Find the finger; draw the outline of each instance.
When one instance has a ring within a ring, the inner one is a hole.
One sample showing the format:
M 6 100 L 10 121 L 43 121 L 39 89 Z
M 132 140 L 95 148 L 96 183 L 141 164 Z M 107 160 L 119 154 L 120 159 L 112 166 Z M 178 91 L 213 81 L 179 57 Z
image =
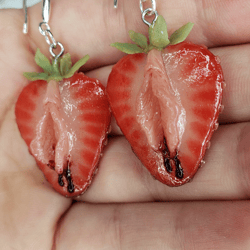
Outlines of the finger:
M 100 163 L 99 170 L 88 191 L 78 199 L 91 202 L 127 202 L 165 200 L 219 200 L 246 199 L 250 198 L 250 176 L 249 172 L 250 158 L 250 123 L 240 123 L 242 124 L 224 125 L 220 126 L 212 138 L 211 142 L 211 146 L 207 151 L 204 159 L 206 163 L 200 168 L 191 182 L 179 187 L 169 187 L 154 179 L 133 153 L 128 142 L 122 137 L 111 140 Z
M 51 249 L 55 226 L 58 220 L 64 212 L 68 209 L 71 204 L 71 200 L 63 197 L 52 190 L 44 179 L 43 175 L 36 165 L 35 161 L 29 154 L 24 142 L 20 137 L 15 121 L 13 108 L 12 112 L 8 112 L 1 126 L 0 135 L 0 219 L 1 223 L 0 230 L 0 235 L 1 249 L 24 249 L 28 250 L 39 249 Z
M 101 1 L 97 0 L 79 1 L 75 1 L 70 4 L 65 0 L 51 2 L 53 13 L 49 22 L 52 32 L 57 40 L 64 44 L 66 51 L 70 52 L 75 60 L 87 54 L 91 57 L 88 67 L 95 67 L 115 63 L 122 54 L 115 49 L 108 46 L 114 42 L 129 42 L 128 31 L 130 29 L 147 34 L 147 27 L 141 20 L 141 13 L 139 9 L 137 0 L 121 1 L 118 9 L 114 9 L 112 3 L 108 0 Z M 208 46 L 219 46 L 227 44 L 232 44 L 245 43 L 250 41 L 250 35 L 248 31 L 250 24 L 249 11 L 250 13 L 250 5 L 248 0 L 222 1 L 193 1 L 177 0 L 166 1 L 162 0 L 157 2 L 157 9 L 165 18 L 168 25 L 170 34 L 181 26 L 189 21 L 194 22 L 195 26 L 188 39 L 189 40 L 199 44 L 204 44 Z M 38 31 L 38 23 L 41 22 L 41 8 L 40 4 L 30 9 L 30 32 L 31 40 L 35 42 L 32 47 L 34 51 L 38 47 L 44 51 L 48 51 L 47 45 L 42 38 Z
M 1 223 L 0 230 L 0 235 L 1 249 L 23 249 L 27 250 L 40 249 L 51 249 L 52 241 L 53 243 L 54 230 L 58 220 L 67 209 L 69 206 L 70 201 L 65 199 L 62 202 L 62 197 L 54 193 L 49 189 L 44 189 L 42 184 L 35 178 L 32 171 L 18 172 L 1 172 L 0 185 L 1 190 L 0 201 L 0 219 Z
M 250 121 L 250 87 L 249 83 L 250 75 L 249 65 L 250 51 L 250 45 L 231 46 L 222 48 L 216 48 L 211 50 L 214 54 L 219 56 L 223 70 L 226 86 L 223 91 L 223 95 L 222 104 L 224 105 L 224 109 L 219 118 L 220 123 L 226 123 L 239 122 Z
M 75 204 L 62 220 L 56 235 L 55 245 L 56 250 L 71 249 L 91 249 L 95 250 L 102 249 L 162 249 L 167 250 L 173 249 L 177 250 L 188 249 L 196 250 L 205 249 L 216 249 L 225 250 L 246 249 L 250 248 L 249 236 L 250 224 L 249 201 L 239 202 L 218 202 L 166 203 L 131 204 L 109 205 L 98 205 L 79 203 Z

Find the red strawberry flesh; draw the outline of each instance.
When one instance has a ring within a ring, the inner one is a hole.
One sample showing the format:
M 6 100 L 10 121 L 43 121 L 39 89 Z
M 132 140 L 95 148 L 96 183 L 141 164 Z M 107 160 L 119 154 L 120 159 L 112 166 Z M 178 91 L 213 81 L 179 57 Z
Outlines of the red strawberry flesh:
M 169 46 L 161 52 L 156 50 L 151 50 L 147 56 L 142 54 L 129 55 L 120 60 L 114 67 L 109 77 L 107 90 L 112 110 L 119 126 L 130 143 L 134 151 L 153 176 L 165 184 L 172 186 L 177 186 L 185 183 L 191 179 L 199 167 L 205 153 L 207 145 L 213 133 L 219 113 L 221 102 L 223 77 L 221 67 L 213 54 L 203 47 L 190 43 L 184 42 L 176 45 Z
M 36 81 L 32 82 L 24 88 L 18 99 L 16 106 L 16 117 L 18 126 L 22 136 L 29 147 L 31 153 L 35 158 L 42 171 L 55 190 L 66 196 L 76 196 L 84 192 L 90 184 L 97 167 L 104 144 L 107 139 L 107 134 L 110 121 L 110 114 L 108 101 L 103 87 L 98 80 L 89 78 L 81 73 L 77 73 L 72 77 L 59 82 L 51 81 L 48 83 L 44 81 Z
M 214 55 L 202 46 L 195 45 L 191 43 L 182 43 L 177 45 L 167 47 L 163 52 L 163 60 L 169 77 L 175 85 L 180 97 L 183 107 L 185 107 L 186 115 L 186 122 L 185 129 L 180 147 L 178 149 L 178 158 L 179 160 L 185 168 L 186 175 L 191 176 L 195 173 L 192 173 L 197 170 L 204 155 L 209 141 L 215 128 L 221 105 L 222 93 L 223 75 L 221 67 Z
M 43 101 L 44 113 L 38 123 L 36 127 L 36 134 L 30 145 L 30 149 L 31 153 L 35 156 L 37 160 L 45 163 L 50 161 L 57 174 L 62 174 L 67 162 L 68 158 L 71 154 L 72 146 L 75 143 L 72 141 L 73 137 L 71 133 L 68 133 L 66 124 L 65 123 L 61 112 L 60 111 L 62 108 L 60 95 L 59 88 L 59 84 L 53 80 L 48 83 L 47 90 Z M 47 150 L 50 145 L 54 145 L 53 151 Z M 54 154 L 54 164 L 51 159 Z
M 168 148 L 172 156 L 174 156 L 179 145 L 185 124 L 185 110 L 181 104 L 179 93 L 174 87 L 167 74 L 160 51 L 156 50 L 151 50 L 148 55 L 147 59 L 147 63 L 145 67 L 144 80 L 138 97 L 137 98 L 137 117 L 139 122 L 147 137 L 149 144 L 157 151 L 161 145 L 163 136 L 163 130 L 168 143 Z

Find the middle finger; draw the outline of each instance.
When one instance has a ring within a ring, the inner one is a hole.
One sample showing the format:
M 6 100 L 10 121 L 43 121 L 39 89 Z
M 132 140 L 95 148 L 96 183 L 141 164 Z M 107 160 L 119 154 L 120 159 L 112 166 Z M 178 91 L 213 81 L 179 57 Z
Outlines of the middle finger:
M 92 202 L 125 202 L 167 200 L 215 200 L 248 199 L 250 195 L 250 173 L 249 169 L 250 161 L 250 123 L 243 123 L 239 124 L 222 125 L 214 135 L 211 141 L 211 147 L 207 152 L 204 165 L 197 173 L 191 182 L 179 187 L 169 187 L 154 179 L 133 153 L 129 144 L 124 137 L 117 137 L 110 142 L 100 163 L 99 172 L 95 178 L 89 190 L 79 199 Z

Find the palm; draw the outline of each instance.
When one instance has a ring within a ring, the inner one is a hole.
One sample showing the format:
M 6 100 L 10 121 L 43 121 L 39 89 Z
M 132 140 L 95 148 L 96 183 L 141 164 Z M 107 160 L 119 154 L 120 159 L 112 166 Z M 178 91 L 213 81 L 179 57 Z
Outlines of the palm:
M 154 180 L 134 155 L 127 141 L 119 133 L 119 129 L 113 126 L 113 136 L 105 151 L 99 167 L 99 171 L 88 191 L 78 199 L 92 203 L 79 203 L 72 205 L 72 200 L 64 198 L 51 189 L 35 163 L 19 133 L 15 120 L 14 109 L 16 98 L 27 82 L 22 75 L 23 71 L 37 71 L 33 58 L 35 49 L 39 47 L 45 54 L 49 49 L 38 31 L 38 25 L 40 21 L 40 5 L 29 9 L 30 27 L 28 38 L 22 34 L 23 13 L 19 11 L 2 11 L 0 15 L 1 29 L 0 53 L 1 57 L 0 122 L 0 172 L 1 194 L 0 198 L 1 242 L 4 249 L 51 249 L 56 231 L 56 249 L 120 249 L 184 249 L 207 249 L 211 249 L 215 246 L 219 249 L 248 249 L 249 215 L 249 201 L 233 202 L 203 202 L 198 200 L 245 200 L 249 198 L 250 136 L 250 98 L 249 43 L 250 7 L 247 0 L 233 1 L 225 5 L 226 1 L 213 1 L 212 5 L 201 4 L 197 1 L 193 1 L 193 6 L 184 7 L 185 0 L 165 1 L 158 0 L 158 10 L 166 19 L 169 29 L 169 33 L 188 21 L 193 21 L 196 26 L 189 36 L 190 41 L 212 47 L 213 53 L 220 56 L 227 86 L 225 90 L 223 102 L 225 109 L 220 118 L 221 125 L 212 138 L 212 144 L 205 158 L 206 163 L 191 183 L 178 188 L 170 188 Z M 112 10 L 112 1 L 72 1 L 70 7 L 67 0 L 53 1 L 50 25 L 55 38 L 62 43 L 75 61 L 88 53 L 91 58 L 85 68 L 90 76 L 98 78 L 105 84 L 112 65 L 123 55 L 108 45 L 115 41 L 126 42 L 128 29 L 132 29 L 139 32 L 145 32 L 146 28 L 140 20 L 140 14 L 137 1 L 133 0 L 121 2 L 118 10 Z M 158 200 L 196 200 L 192 203 L 176 202 L 168 204 L 156 203 L 134 204 L 130 202 L 148 202 Z M 109 202 L 128 202 L 128 204 L 97 204 Z M 177 4 L 181 6 L 175 14 Z

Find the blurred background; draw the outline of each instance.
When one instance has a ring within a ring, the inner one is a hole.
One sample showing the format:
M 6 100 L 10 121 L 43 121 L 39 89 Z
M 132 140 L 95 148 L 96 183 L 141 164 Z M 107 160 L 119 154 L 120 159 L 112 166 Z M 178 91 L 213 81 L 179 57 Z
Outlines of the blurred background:
M 0 0 L 0 9 L 13 8 L 19 8 L 17 9 L 23 8 L 23 0 Z M 27 6 L 29 7 L 41 1 L 42 0 L 27 0 Z

